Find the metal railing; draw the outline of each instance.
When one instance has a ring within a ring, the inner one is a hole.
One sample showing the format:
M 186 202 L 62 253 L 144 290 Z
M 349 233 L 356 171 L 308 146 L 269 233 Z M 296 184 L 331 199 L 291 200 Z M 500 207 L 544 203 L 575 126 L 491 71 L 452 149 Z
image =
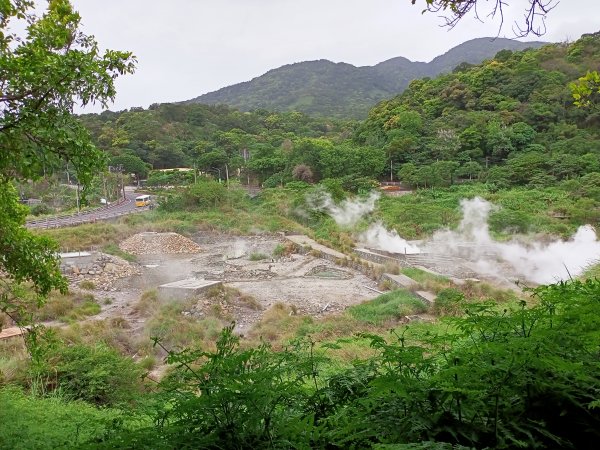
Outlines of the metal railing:
M 88 210 L 84 212 L 77 213 L 63 214 L 25 222 L 27 228 L 44 228 L 44 229 L 78 225 L 86 223 L 92 223 L 101 220 L 105 220 L 120 217 L 140 210 L 144 210 L 147 208 L 141 208 L 128 210 L 114 211 L 127 202 L 133 201 L 122 196 L 119 200 L 108 205 Z

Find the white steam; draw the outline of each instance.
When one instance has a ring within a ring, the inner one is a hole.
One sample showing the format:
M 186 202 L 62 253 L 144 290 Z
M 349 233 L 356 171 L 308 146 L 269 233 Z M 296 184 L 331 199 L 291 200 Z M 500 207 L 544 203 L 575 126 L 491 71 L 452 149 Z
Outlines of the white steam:
M 533 242 L 524 243 L 516 240 L 508 242 L 496 242 L 490 234 L 488 222 L 489 214 L 497 207 L 478 197 L 460 201 L 463 217 L 456 231 L 445 230 L 437 232 L 419 248 L 399 236 L 395 230 L 389 231 L 379 222 L 374 223 L 357 237 L 362 246 L 399 254 L 417 254 L 424 251 L 423 258 L 427 258 L 429 253 L 434 260 L 437 255 L 462 258 L 456 261 L 456 265 L 467 264 L 469 269 L 483 275 L 490 275 L 522 278 L 535 283 L 546 284 L 568 279 L 580 275 L 586 267 L 600 259 L 600 242 L 593 227 L 589 225 L 581 226 L 570 240 L 557 240 L 551 243 Z M 341 226 L 352 227 L 362 218 L 373 211 L 380 194 L 374 193 L 364 200 L 346 200 L 336 205 L 329 194 L 323 193 L 307 200 L 313 209 L 326 212 Z
M 438 252 L 462 257 L 475 262 L 474 269 L 483 274 L 507 275 L 505 266 L 510 265 L 512 274 L 537 283 L 551 283 L 580 275 L 589 264 L 600 258 L 600 243 L 593 228 L 589 225 L 581 226 L 573 237 L 567 241 L 559 240 L 549 243 L 534 242 L 529 244 L 513 241 L 507 243 L 494 241 L 489 233 L 488 220 L 489 213 L 494 209 L 493 205 L 479 197 L 471 200 L 462 200 L 463 219 L 456 231 L 446 231 L 435 233 L 430 243 L 430 248 Z
M 247 244 L 244 240 L 238 239 L 225 249 L 223 256 L 225 260 L 230 259 L 236 259 L 241 257 L 247 254 L 248 250 Z
M 380 193 L 373 191 L 367 199 L 348 200 L 344 200 L 337 206 L 329 193 L 323 192 L 316 196 L 313 196 L 307 199 L 307 203 L 315 210 L 326 212 L 335 220 L 338 225 L 345 227 L 352 227 L 364 216 L 374 210 L 376 201 L 380 198 Z
M 372 248 L 394 253 L 409 254 L 416 254 L 420 252 L 418 247 L 409 243 L 398 235 L 398 234 L 395 230 L 389 231 L 379 222 L 378 222 L 371 225 L 364 233 L 360 234 L 359 239 L 364 245 Z
M 378 192 L 372 191 L 367 199 L 345 200 L 338 204 L 336 204 L 327 192 L 323 192 L 318 195 L 307 199 L 309 205 L 314 209 L 328 213 L 336 222 L 339 226 L 350 227 L 355 226 L 359 220 L 374 210 L 376 202 L 381 196 Z M 371 224 L 365 232 L 360 234 L 358 238 L 362 245 L 375 249 L 396 253 L 409 254 L 419 253 L 419 249 L 415 246 L 410 244 L 398 234 L 395 230 L 389 231 L 379 222 Z

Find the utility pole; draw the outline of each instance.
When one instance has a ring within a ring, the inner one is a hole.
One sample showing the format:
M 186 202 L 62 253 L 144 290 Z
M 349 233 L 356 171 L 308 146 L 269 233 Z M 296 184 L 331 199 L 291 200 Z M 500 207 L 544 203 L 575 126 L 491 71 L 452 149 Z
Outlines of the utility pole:
M 109 200 L 107 190 L 106 177 L 104 172 L 102 173 L 103 189 L 103 195 L 106 202 L 108 203 Z
M 250 184 L 250 179 L 248 165 L 248 161 L 250 158 L 250 154 L 247 148 L 243 148 L 242 151 L 242 153 L 244 161 L 247 174 L 247 184 L 248 188 Z
M 76 197 L 77 209 L 78 215 L 80 212 L 80 198 L 79 191 L 80 185 L 78 180 L 77 182 Z

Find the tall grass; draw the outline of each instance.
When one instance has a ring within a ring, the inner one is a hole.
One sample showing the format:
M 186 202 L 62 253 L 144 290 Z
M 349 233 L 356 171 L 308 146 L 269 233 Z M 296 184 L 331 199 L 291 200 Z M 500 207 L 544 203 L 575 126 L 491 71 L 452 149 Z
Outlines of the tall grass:
M 121 411 L 106 408 L 100 409 L 95 408 L 83 402 L 68 402 L 58 398 L 39 398 L 25 395 L 19 388 L 0 388 L 0 448 L 15 450 L 70 448 L 77 448 L 87 442 L 101 437 L 113 427 L 115 423 L 122 422 L 126 423 L 125 428 L 135 426 Z
M 347 313 L 359 321 L 377 325 L 396 320 L 408 315 L 423 313 L 427 311 L 427 307 L 423 302 L 408 291 L 398 289 L 384 294 L 372 300 L 348 308 Z
M 436 275 L 418 268 L 412 267 L 404 267 L 399 271 L 403 274 L 420 283 L 424 283 L 428 281 L 435 281 L 443 283 L 449 282 L 448 278 L 440 275 Z
M 66 294 L 62 294 L 57 292 L 53 292 L 45 303 L 33 313 L 36 320 L 43 321 L 57 320 L 65 322 L 71 322 L 95 315 L 99 313 L 101 309 L 94 296 L 90 293 L 70 292 Z

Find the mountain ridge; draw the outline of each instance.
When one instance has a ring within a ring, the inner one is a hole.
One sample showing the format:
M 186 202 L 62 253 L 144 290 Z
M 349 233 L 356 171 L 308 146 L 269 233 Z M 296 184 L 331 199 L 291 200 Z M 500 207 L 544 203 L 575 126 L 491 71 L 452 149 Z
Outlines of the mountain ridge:
M 436 76 L 442 73 L 450 71 L 462 63 L 476 64 L 493 57 L 498 51 L 506 49 L 514 51 L 540 47 L 549 43 L 539 41 L 523 42 L 502 38 L 478 38 L 464 42 L 427 62 L 414 61 L 402 56 L 394 57 L 371 66 L 357 66 L 344 62 L 335 62 L 325 59 L 297 62 L 288 64 L 272 69 L 257 77 L 200 95 L 183 103 L 227 104 L 244 111 L 259 109 L 266 109 L 276 111 L 288 111 L 295 110 L 317 116 L 360 119 L 365 118 L 370 108 L 380 101 L 401 93 L 413 79 Z

